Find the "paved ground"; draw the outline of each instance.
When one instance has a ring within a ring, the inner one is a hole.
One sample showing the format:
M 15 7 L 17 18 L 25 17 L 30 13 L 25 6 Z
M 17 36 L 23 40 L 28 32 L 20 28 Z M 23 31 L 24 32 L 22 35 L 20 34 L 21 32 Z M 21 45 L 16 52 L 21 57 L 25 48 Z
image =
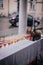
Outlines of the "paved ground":
M 18 32 L 18 27 L 16 27 L 12 26 L 9 22 L 9 18 L 0 18 L 0 36 L 7 36 L 15 34 L 19 33 Z
M 8 35 L 18 34 L 18 27 L 11 26 L 11 24 L 9 22 L 9 18 L 0 18 L 0 36 L 10 36 Z M 40 27 L 40 26 L 39 25 L 39 27 Z
M 9 23 L 9 18 L 0 18 L 0 31 L 10 29 L 16 28 Z
M 5 30 L 9 28 L 10 24 L 8 21 L 9 21 L 9 18 L 0 18 L 0 31 Z

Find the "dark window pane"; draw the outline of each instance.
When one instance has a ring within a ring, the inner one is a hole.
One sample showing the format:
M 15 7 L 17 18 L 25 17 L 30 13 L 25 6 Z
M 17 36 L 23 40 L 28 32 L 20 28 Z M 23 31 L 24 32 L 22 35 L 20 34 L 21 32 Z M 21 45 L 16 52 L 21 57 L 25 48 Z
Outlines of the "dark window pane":
M 0 0 L 0 8 L 3 8 L 3 0 Z

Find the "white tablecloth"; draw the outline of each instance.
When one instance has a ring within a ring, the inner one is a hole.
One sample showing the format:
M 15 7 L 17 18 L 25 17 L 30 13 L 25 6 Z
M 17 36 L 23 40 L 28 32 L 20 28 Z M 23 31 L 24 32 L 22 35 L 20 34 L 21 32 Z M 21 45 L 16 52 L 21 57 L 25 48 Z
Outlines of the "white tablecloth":
M 31 62 L 36 58 L 36 56 L 40 54 L 41 50 L 43 50 L 43 47 L 41 45 L 42 45 L 42 41 L 43 41 L 43 39 L 40 39 L 40 40 L 34 42 L 33 41 L 29 41 L 29 40 L 23 40 L 23 41 L 18 42 L 17 44 L 12 44 L 13 45 L 7 46 L 5 48 L 4 47 L 2 49 L 0 49 L 0 65 L 26 65 Z M 42 47 L 42 48 L 41 47 Z

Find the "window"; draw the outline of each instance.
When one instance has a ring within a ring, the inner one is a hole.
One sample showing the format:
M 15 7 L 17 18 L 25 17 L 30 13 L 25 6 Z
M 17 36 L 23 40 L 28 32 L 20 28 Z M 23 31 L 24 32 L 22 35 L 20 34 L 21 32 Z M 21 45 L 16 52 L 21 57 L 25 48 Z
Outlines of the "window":
M 30 0 L 30 6 L 31 10 L 32 8 L 33 2 L 32 4 L 33 0 Z
M 30 9 L 35 10 L 36 1 L 38 0 L 30 0 Z
M 0 8 L 3 8 L 3 0 L 0 0 Z

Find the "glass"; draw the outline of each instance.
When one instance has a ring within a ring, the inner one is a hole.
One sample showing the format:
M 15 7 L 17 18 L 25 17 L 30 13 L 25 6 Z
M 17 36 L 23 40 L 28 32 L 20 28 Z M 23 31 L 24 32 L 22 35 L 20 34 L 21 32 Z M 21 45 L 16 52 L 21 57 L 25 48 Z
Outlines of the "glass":
M 25 39 L 32 40 L 32 38 L 31 34 L 26 34 L 25 37 Z
M 0 48 L 2 48 L 2 43 L 0 43 Z
M 8 45 L 12 44 L 11 43 L 11 40 L 8 40 Z
M 5 39 L 4 42 L 4 48 L 7 44 L 7 41 Z
M 2 48 L 3 40 L 2 36 L 1 38 L 0 36 L 0 48 Z

